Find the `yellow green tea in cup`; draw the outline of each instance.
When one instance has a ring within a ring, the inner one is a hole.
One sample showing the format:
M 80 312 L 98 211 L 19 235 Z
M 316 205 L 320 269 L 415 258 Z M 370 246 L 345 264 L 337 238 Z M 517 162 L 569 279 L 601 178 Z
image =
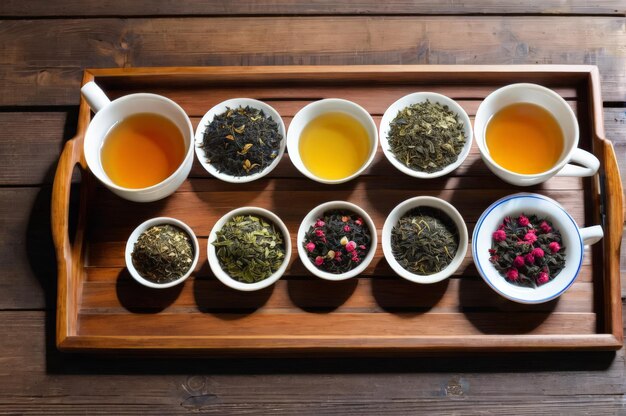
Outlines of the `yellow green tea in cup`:
M 355 118 L 348 114 L 341 112 L 328 112 L 320 115 L 310 121 L 302 130 L 299 143 L 299 152 L 303 164 L 313 175 L 326 180 L 338 180 L 346 178 L 354 174 L 362 168 L 369 158 L 371 145 L 369 136 L 364 126 Z
M 487 148 L 492 159 L 501 167 L 517 174 L 535 174 L 547 171 L 554 167 L 561 157 L 564 147 L 564 137 L 560 125 L 551 113 L 539 105 L 524 102 L 505 106 L 492 116 L 487 125 L 485 135 Z

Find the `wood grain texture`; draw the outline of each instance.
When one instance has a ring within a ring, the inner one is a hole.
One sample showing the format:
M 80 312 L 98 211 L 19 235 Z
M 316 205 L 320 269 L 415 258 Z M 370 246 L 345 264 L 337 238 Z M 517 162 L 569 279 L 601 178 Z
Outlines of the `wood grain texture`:
M 622 180 L 626 177 L 626 109 L 622 108 L 604 108 L 604 121 L 606 138 L 612 142 L 618 163 Z M 626 233 L 623 233 L 622 238 L 620 262 L 620 268 L 622 279 L 622 298 L 626 297 L 626 250 L 622 249 L 626 246 Z
M 626 53 L 622 47 L 626 40 L 623 17 L 584 17 L 562 20 L 557 17 L 489 17 L 473 16 L 460 19 L 452 17 L 389 17 L 296 17 L 129 19 L 52 19 L 43 24 L 37 20 L 4 20 L 0 26 L 0 34 L 6 46 L 0 58 L 0 87 L 4 92 L 0 100 L 0 105 L 36 105 L 78 104 L 78 88 L 84 67 L 186 66 L 201 65 L 403 64 L 518 64 L 522 63 L 543 64 L 594 64 L 600 67 L 605 101 L 626 101 Z M 396 36 L 398 28 L 402 28 L 402 37 Z
M 49 206 L 52 192 L 49 188 L 0 188 L 0 262 L 1 266 L 0 271 L 0 309 L 41 309 L 47 305 L 55 305 L 55 272 L 56 264 L 50 232 L 50 215 Z
M 0 5 L 0 16 L 25 17 L 48 17 L 69 16 L 82 17 L 115 16 L 141 16 L 147 14 L 158 16 L 192 16 L 267 15 L 377 15 L 383 14 L 402 15 L 448 15 L 489 14 L 506 15 L 513 14 L 586 15 L 624 15 L 626 9 L 622 2 L 614 0 L 571 0 L 567 2 L 552 0 L 540 2 L 516 2 L 507 4 L 494 0 L 464 1 L 435 3 L 424 0 L 394 0 L 383 2 L 368 0 L 341 2 L 329 0 L 264 0 L 260 1 L 248 0 L 233 2 L 218 2 L 207 0 L 198 1 L 186 0 L 173 1 L 169 0 L 120 2 L 112 0 L 88 1 L 71 0 L 51 3 L 44 0 L 31 0 L 26 3 L 16 0 L 5 0 Z
M 6 112 L 0 113 L 0 124 L 2 128 L 0 132 L 0 185 L 29 185 L 52 184 L 53 175 L 64 141 L 68 139 L 66 130 L 75 130 L 76 120 L 69 111 L 62 112 Z
M 624 1 L 585 1 L 501 2 L 492 0 L 441 2 L 406 0 L 348 2 L 281 0 L 221 2 L 179 0 L 131 1 L 0 1 L 0 15 L 10 19 L 0 21 L 1 56 L 0 73 L 2 127 L 0 145 L 0 254 L 0 309 L 17 309 L 0 313 L 0 413 L 17 414 L 259 414 L 405 415 L 410 414 L 623 414 L 625 407 L 624 350 L 613 353 L 545 353 L 381 359 L 180 359 L 100 357 L 58 353 L 54 345 L 54 318 L 23 309 L 41 309 L 54 290 L 48 283 L 56 278 L 49 234 L 49 193 L 47 173 L 68 135 L 62 134 L 61 119 L 46 115 L 38 120 L 22 113 L 68 111 L 67 107 L 41 107 L 55 104 L 76 105 L 82 68 L 96 66 L 205 64 L 356 63 L 425 63 L 458 61 L 487 63 L 584 62 L 600 64 L 605 102 L 611 107 L 624 103 Z M 364 15 L 355 21 L 371 35 L 390 45 L 378 51 L 360 36 L 350 37 L 353 26 L 333 30 L 343 38 L 331 40 L 307 29 L 320 20 L 345 24 L 352 18 L 333 19 L 340 14 Z M 623 179 L 626 162 L 624 109 L 605 108 L 606 137 L 613 141 Z M 108 307 L 119 299 L 105 296 L 98 284 L 110 285 L 111 269 L 95 269 L 91 295 Z M 256 54 L 256 41 L 209 52 L 231 32 L 239 41 L 248 35 L 273 46 Z M 376 302 L 365 286 L 358 286 L 343 307 L 352 307 L 357 302 Z M 407 43 L 398 37 L 398 15 L 408 13 Z M 268 300 L 280 308 L 289 293 L 279 286 Z M 383 31 L 367 20 L 396 23 Z M 293 18 L 286 15 L 324 14 L 319 19 Z M 476 27 L 486 23 L 494 34 L 488 38 Z M 273 16 L 254 25 L 248 23 L 266 12 Z M 419 16 L 432 13 L 457 15 L 453 17 L 433 18 Z M 235 14 L 250 18 L 197 18 Z M 555 15 L 547 21 L 544 16 L 515 16 L 510 13 Z M 622 249 L 622 277 L 626 279 L 626 255 Z M 15 163 L 31 150 L 29 162 Z M 29 128 L 41 134 L 40 139 L 26 134 Z M 456 187 L 476 185 L 456 179 Z M 450 298 L 443 297 L 441 307 L 450 307 Z M 277 22 L 285 28 L 273 29 L 268 20 Z M 498 14 L 491 17 L 458 15 L 475 14 Z M 614 18 L 594 22 L 600 14 Z M 195 170 L 195 178 L 204 179 L 203 171 Z M 190 301 L 188 287 L 180 295 Z M 180 46 L 180 53 L 172 53 L 171 45 Z M 576 183 L 556 183 L 552 189 Z M 304 45 L 297 48 L 293 35 Z M 216 284 L 206 275 L 206 285 Z M 20 239 L 7 241 L 16 232 Z M 175 302 L 171 307 L 188 307 Z M 395 294 L 403 288 L 389 288 Z M 468 291 L 480 298 L 481 292 Z
M 31 414 L 80 414 L 97 412 L 119 414 L 187 414 L 197 412 L 212 414 L 270 413 L 275 414 L 402 414 L 424 412 L 435 414 L 487 412 L 534 414 L 538 411 L 578 414 L 592 407 L 594 412 L 619 414 L 624 386 L 624 353 L 568 353 L 516 354 L 514 361 L 506 354 L 468 356 L 357 359 L 348 357 L 337 359 L 321 358 L 289 359 L 187 359 L 133 358 L 60 354 L 54 350 L 46 336 L 51 330 L 44 312 L 0 312 L 0 349 L 3 353 L 3 369 L 0 373 L 0 410 L 8 413 Z

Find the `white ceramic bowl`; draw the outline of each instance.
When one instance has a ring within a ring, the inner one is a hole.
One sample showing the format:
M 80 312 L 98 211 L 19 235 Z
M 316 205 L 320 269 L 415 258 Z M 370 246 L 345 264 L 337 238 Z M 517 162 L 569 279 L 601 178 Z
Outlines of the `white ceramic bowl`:
M 131 234 L 127 241 L 125 252 L 125 258 L 126 266 L 133 278 L 139 283 L 147 287 L 160 289 L 175 286 L 186 280 L 193 272 L 198 262 L 199 256 L 199 244 L 196 236 L 191 228 L 186 224 L 179 220 L 168 217 L 158 217 L 146 221 L 139 225 Z M 168 224 L 175 226 L 185 231 L 189 236 L 193 246 L 194 254 L 194 258 L 192 264 L 187 273 L 176 280 L 166 283 L 155 283 L 141 276 L 132 263 L 132 253 L 136 242 L 142 233 L 153 226 L 162 225 Z
M 273 170 L 279 163 L 285 151 L 286 129 L 283 120 L 277 111 L 269 105 L 261 101 L 248 98 L 236 98 L 224 101 L 211 108 L 203 117 L 197 127 L 195 133 L 195 152 L 200 163 L 208 173 L 217 178 L 226 182 L 235 183 L 244 183 L 256 180 L 265 176 Z M 224 113 L 229 108 L 234 109 L 249 106 L 263 111 L 266 117 L 270 117 L 278 124 L 278 131 L 282 138 L 278 154 L 274 161 L 262 171 L 250 175 L 242 176 L 233 176 L 217 170 L 212 164 L 208 163 L 205 153 L 201 146 L 203 142 L 203 137 L 206 126 L 212 122 L 215 116 Z
M 302 221 L 298 231 L 297 238 L 298 254 L 301 261 L 308 270 L 316 276 L 326 280 L 337 281 L 345 280 L 356 276 L 363 272 L 368 266 L 374 258 L 378 243 L 377 232 L 375 225 L 370 216 L 363 209 L 356 205 L 345 201 L 331 201 L 319 205 L 311 210 Z M 367 255 L 363 258 L 358 266 L 347 272 L 340 274 L 329 273 L 319 269 L 313 264 L 309 258 L 303 243 L 305 239 L 305 234 L 324 213 L 331 210 L 343 210 L 351 212 L 361 217 L 370 230 L 371 236 L 371 247 Z
M 378 138 L 376 126 L 371 116 L 364 108 L 353 102 L 346 100 L 333 98 L 312 102 L 301 109 L 294 117 L 290 124 L 287 137 L 287 146 L 290 159 L 296 168 L 304 175 L 311 179 L 321 183 L 330 184 L 337 184 L 349 181 L 357 177 L 370 166 L 375 156 L 378 144 Z M 314 119 L 324 114 L 333 112 L 338 112 L 345 113 L 353 117 L 361 123 L 368 134 L 370 141 L 370 150 L 369 155 L 366 161 L 358 171 L 347 177 L 335 180 L 331 180 L 318 177 L 307 169 L 302 160 L 299 151 L 299 143 L 301 134 L 306 125 Z
M 224 215 L 216 222 L 209 235 L 208 240 L 207 254 L 209 265 L 212 271 L 219 280 L 227 286 L 240 291 L 253 291 L 262 289 L 267 287 L 279 280 L 286 270 L 290 261 L 292 248 L 289 232 L 283 221 L 275 214 L 265 209 L 256 207 L 242 207 L 233 210 Z M 217 239 L 216 233 L 222 228 L 225 223 L 233 217 L 242 215 L 252 215 L 262 217 L 270 222 L 274 224 L 275 228 L 282 233 L 285 245 L 285 257 L 281 266 L 277 271 L 265 279 L 261 281 L 253 283 L 245 283 L 234 279 L 223 270 L 217 256 L 215 247 L 212 243 Z
M 561 205 L 549 198 L 538 194 L 518 193 L 501 198 L 486 209 L 480 217 L 475 227 L 472 239 L 472 253 L 475 264 L 480 275 L 491 288 L 504 297 L 513 301 L 526 304 L 534 304 L 546 302 L 556 298 L 562 294 L 572 285 L 580 270 L 582 262 L 585 244 L 592 244 L 600 240 L 604 236 L 601 226 L 594 226 L 580 229 L 574 220 Z M 498 273 L 489 260 L 490 255 L 488 251 L 491 247 L 493 234 L 506 216 L 516 217 L 521 214 L 529 215 L 534 214 L 538 216 L 548 218 L 561 233 L 566 258 L 565 267 L 552 281 L 536 288 L 521 287 L 510 283 Z
M 469 117 L 465 111 L 457 102 L 446 96 L 437 93 L 427 92 L 419 92 L 404 96 L 392 104 L 385 112 L 380 123 L 379 135 L 382 149 L 385 156 L 394 167 L 406 174 L 413 177 L 425 179 L 443 176 L 451 172 L 461 165 L 468 155 L 470 151 L 473 139 L 473 132 Z M 448 106 L 448 108 L 459 116 L 459 120 L 463 123 L 466 140 L 465 144 L 456 161 L 440 170 L 435 172 L 429 173 L 416 170 L 410 168 L 398 160 L 389 147 L 388 137 L 390 130 L 390 124 L 397 115 L 399 111 L 411 105 L 427 101 Z
M 398 275 L 412 282 L 427 284 L 439 282 L 449 277 L 458 269 L 466 255 L 468 244 L 468 231 L 464 220 L 454 206 L 443 200 L 435 197 L 423 196 L 419 196 L 407 200 L 399 204 L 392 210 L 384 224 L 382 234 L 382 244 L 384 256 L 391 267 Z M 457 228 L 459 237 L 458 248 L 456 253 L 450 264 L 444 269 L 439 272 L 429 275 L 421 275 L 413 273 L 402 267 L 394 257 L 391 244 L 391 236 L 393 228 L 404 215 L 411 210 L 420 207 L 429 207 L 440 210 L 450 218 Z

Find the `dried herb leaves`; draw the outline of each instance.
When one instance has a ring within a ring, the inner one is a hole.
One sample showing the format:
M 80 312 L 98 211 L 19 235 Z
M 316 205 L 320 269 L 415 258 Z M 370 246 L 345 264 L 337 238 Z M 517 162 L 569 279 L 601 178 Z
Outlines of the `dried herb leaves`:
M 229 276 L 238 281 L 246 283 L 253 283 L 261 281 L 267 278 L 277 271 L 283 263 L 286 253 L 282 232 L 276 229 L 274 225 L 262 218 L 251 215 L 236 216 L 227 221 L 220 230 L 216 232 L 216 240 L 212 242 L 216 249 L 216 254 L 221 267 Z
M 464 125 L 456 113 L 452 111 L 447 106 L 427 101 L 411 105 L 399 111 L 397 115 L 390 124 L 388 139 L 390 150 L 399 161 L 413 170 L 430 173 L 439 171 L 456 161 L 465 144 Z
M 459 241 L 458 230 L 450 218 L 439 210 L 427 207 L 420 207 L 412 210 L 403 216 L 393 228 L 391 234 L 391 246 L 394 257 L 402 267 L 414 274 L 423 275 L 430 275 L 442 271 L 451 263 L 457 252 Z
M 279 131 L 277 122 L 260 110 L 248 106 L 234 109 L 229 108 L 223 113 L 216 115 L 211 123 L 206 126 L 201 147 L 204 151 L 208 163 L 214 166 L 219 172 L 238 177 L 245 176 L 260 172 L 270 165 L 278 156 L 283 138 Z
M 178 279 L 187 273 L 192 264 L 195 255 L 190 236 L 184 230 L 172 225 L 166 224 L 151 227 L 142 233 L 135 244 L 131 255 L 133 265 L 142 277 L 155 283 L 167 283 Z

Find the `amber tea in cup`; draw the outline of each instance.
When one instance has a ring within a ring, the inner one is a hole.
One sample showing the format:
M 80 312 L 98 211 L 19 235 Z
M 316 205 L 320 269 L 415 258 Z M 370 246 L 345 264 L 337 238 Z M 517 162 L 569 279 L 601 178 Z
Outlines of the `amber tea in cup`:
M 174 173 L 182 163 L 186 152 L 184 139 L 181 132 L 172 121 L 165 117 L 154 113 L 136 113 L 115 124 L 106 135 L 101 151 L 102 168 L 112 182 L 119 186 L 134 189 L 145 188 L 158 184 Z
M 550 170 L 560 160 L 564 147 L 563 133 L 559 124 L 553 115 L 541 106 L 535 104 L 522 102 L 506 106 L 494 114 L 487 124 L 485 135 L 487 148 L 492 159 L 503 168 L 519 174 L 536 174 Z
M 302 131 L 299 144 L 300 156 L 305 167 L 315 175 L 321 178 L 329 180 L 336 180 L 345 178 L 354 174 L 366 163 L 370 154 L 370 139 L 364 126 L 355 118 L 348 114 L 341 112 L 329 112 L 319 116 L 309 122 Z

